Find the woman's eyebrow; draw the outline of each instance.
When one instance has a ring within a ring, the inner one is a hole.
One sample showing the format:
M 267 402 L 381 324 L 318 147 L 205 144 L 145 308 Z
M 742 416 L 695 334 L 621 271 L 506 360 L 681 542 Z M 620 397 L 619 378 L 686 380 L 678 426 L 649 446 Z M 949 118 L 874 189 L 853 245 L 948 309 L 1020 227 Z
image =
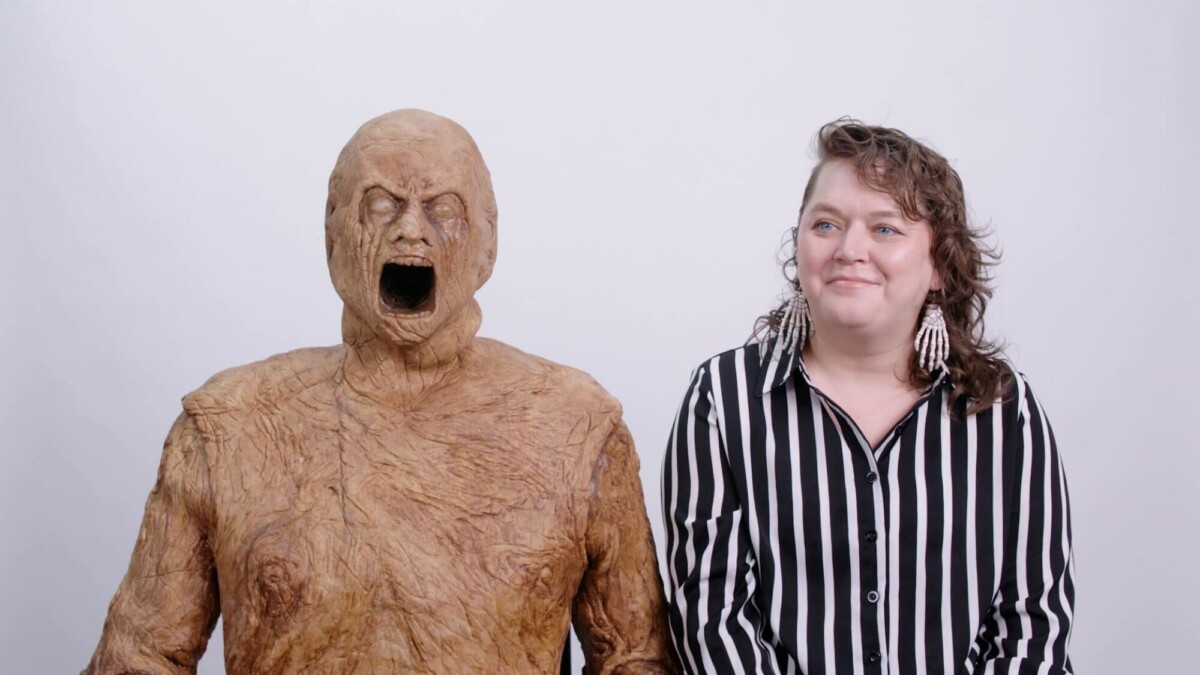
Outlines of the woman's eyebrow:
M 809 207 L 808 211 L 811 213 L 822 212 L 841 217 L 845 215 L 831 204 L 820 202 Z M 872 218 L 893 218 L 902 219 L 903 217 L 900 211 L 893 209 L 883 209 L 870 212 L 867 215 Z
M 840 216 L 842 215 L 838 209 L 831 205 L 819 202 L 809 207 L 809 212 L 825 212 L 833 215 Z

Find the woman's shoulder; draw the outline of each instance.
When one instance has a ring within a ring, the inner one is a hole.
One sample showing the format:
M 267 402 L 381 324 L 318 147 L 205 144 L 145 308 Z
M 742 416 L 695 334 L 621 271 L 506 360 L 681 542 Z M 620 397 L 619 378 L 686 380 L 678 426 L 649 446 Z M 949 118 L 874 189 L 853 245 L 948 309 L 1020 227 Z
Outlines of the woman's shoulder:
M 764 353 L 763 342 L 749 342 L 742 345 L 724 350 L 708 357 L 699 362 L 693 369 L 693 378 L 702 373 L 711 373 L 715 371 L 740 371 L 748 373 L 756 373 L 762 366 L 762 357 Z
M 717 388 L 727 392 L 733 388 L 749 391 L 760 391 L 764 384 L 764 377 L 779 364 L 772 362 L 769 347 L 762 342 L 752 341 L 714 354 L 696 364 L 691 373 L 691 387 L 698 387 L 703 390 L 711 390 Z
M 1028 375 L 1017 368 L 1012 361 L 1005 359 L 1001 362 L 1007 377 L 1007 384 L 1002 391 L 998 392 L 991 406 L 981 409 L 975 414 L 984 414 L 997 415 L 1003 420 L 1003 424 L 1008 433 L 1019 433 L 1028 424 L 1040 425 L 1045 423 L 1046 413 L 1041 401 L 1035 394 Z
M 1032 399 L 1033 394 L 1029 378 L 1024 372 L 1020 371 L 1011 360 L 1005 358 L 998 361 L 1008 382 L 1007 386 L 998 393 L 996 402 L 1005 405 L 1025 406 Z
M 1043 420 L 1046 414 L 1042 402 L 1036 394 L 1028 376 L 1024 372 L 1018 371 L 1011 363 L 1008 364 L 1011 369 L 1013 379 L 1012 390 L 1009 397 L 1013 399 L 1022 418 L 1027 420 L 1032 416 Z

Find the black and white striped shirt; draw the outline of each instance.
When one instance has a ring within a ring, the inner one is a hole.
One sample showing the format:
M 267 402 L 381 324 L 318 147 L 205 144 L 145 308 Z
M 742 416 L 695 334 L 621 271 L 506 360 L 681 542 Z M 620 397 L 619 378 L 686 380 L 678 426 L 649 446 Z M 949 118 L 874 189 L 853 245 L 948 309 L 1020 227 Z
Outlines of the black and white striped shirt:
M 1067 654 L 1073 610 L 1074 586 L 1067 488 L 1054 439 L 1044 411 L 1021 375 L 1013 395 L 970 417 L 960 402 L 953 417 L 947 403 L 951 384 L 943 378 L 934 383 L 874 450 L 846 413 L 811 384 L 799 359 L 789 354 L 762 364 L 758 343 L 715 356 L 695 370 L 669 441 L 663 474 L 673 645 L 686 671 L 698 673 L 908 674 L 931 673 L 1072 673 Z

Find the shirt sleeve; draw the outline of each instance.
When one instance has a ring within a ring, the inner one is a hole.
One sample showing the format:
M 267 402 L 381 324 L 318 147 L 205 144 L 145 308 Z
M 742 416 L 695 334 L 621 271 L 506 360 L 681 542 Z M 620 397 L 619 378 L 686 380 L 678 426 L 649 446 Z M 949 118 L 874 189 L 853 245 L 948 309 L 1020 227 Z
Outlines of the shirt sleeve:
M 177 419 L 166 440 L 156 483 L 148 498 L 143 519 L 128 570 L 110 605 L 99 644 L 85 672 L 89 675 L 114 675 L 126 673 L 167 674 L 195 673 L 220 611 L 214 561 L 206 524 L 210 519 L 212 501 L 201 435 L 193 420 L 185 413 Z
M 773 649 L 762 640 L 762 616 L 755 603 L 756 566 L 742 509 L 730 473 L 712 395 L 712 380 L 707 365 L 694 372 L 669 440 L 663 472 L 663 507 L 667 536 L 669 577 L 670 625 L 673 648 L 686 673 L 779 673 Z
M 618 420 L 596 461 L 593 471 L 585 544 L 588 563 L 574 607 L 574 622 L 586 663 L 584 672 L 590 674 L 676 673 L 668 646 L 665 600 L 639 474 L 639 464 L 631 436 L 624 423 Z
M 1006 434 L 1005 449 L 1010 490 L 1006 499 L 1007 519 L 1004 558 L 999 590 L 970 655 L 978 673 L 1032 673 L 1058 675 L 1073 673 L 1068 654 L 1074 602 L 1074 586 L 1069 503 L 1065 478 L 1055 439 L 1043 409 L 1022 376 L 1017 378 L 1017 428 Z

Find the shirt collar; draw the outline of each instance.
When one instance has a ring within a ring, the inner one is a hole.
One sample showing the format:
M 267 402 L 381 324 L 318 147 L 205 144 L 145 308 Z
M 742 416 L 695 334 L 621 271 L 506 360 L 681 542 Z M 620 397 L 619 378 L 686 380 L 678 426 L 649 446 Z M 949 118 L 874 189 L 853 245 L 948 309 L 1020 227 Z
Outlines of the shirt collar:
M 760 344 L 760 352 L 762 356 L 762 366 L 759 370 L 756 390 L 760 397 L 781 386 L 797 372 L 801 372 L 803 377 L 807 380 L 807 374 L 803 372 L 803 364 L 799 353 L 793 351 L 792 346 L 785 346 L 782 340 L 766 340 Z
M 812 386 L 804 366 L 801 354 L 792 350 L 791 346 L 782 346 L 782 340 L 768 340 L 760 343 L 760 354 L 762 354 L 762 366 L 759 370 L 756 390 L 761 397 L 780 387 L 798 373 L 808 386 Z M 946 368 L 940 368 L 927 391 L 931 391 L 945 382 L 947 378 Z

